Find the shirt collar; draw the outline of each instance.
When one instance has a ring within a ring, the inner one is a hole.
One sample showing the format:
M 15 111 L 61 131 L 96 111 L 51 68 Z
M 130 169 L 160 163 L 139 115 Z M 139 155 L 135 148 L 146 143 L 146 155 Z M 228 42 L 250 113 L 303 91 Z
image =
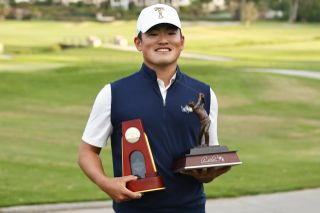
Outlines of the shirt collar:
M 147 66 L 147 65 L 143 63 L 141 68 L 140 70 L 144 75 L 153 80 L 157 82 L 158 82 L 157 76 L 155 71 Z M 181 74 L 180 70 L 178 65 L 177 64 L 176 72 L 173 77 L 172 77 L 170 81 L 170 85 L 176 80 L 180 78 Z
M 170 80 L 169 84 L 166 86 L 164 84 L 163 80 L 159 79 L 157 79 L 157 81 L 159 86 L 165 88 L 166 89 L 170 87 L 174 82 L 176 78 L 177 73 L 175 73 Z

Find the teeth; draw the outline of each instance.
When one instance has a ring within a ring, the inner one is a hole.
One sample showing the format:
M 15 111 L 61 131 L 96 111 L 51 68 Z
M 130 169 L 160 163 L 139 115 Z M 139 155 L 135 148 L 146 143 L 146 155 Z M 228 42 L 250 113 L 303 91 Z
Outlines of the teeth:
M 158 49 L 155 51 L 162 52 L 167 52 L 171 50 L 167 49 Z

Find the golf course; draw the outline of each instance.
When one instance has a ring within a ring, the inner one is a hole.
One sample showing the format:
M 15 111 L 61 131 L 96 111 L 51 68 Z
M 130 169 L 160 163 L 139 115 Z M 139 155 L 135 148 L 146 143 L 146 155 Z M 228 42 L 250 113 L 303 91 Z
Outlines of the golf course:
M 142 62 L 142 55 L 138 52 L 103 47 L 113 42 L 114 38 L 119 35 L 128 40 L 128 45 L 132 47 L 135 34 L 135 21 L 116 21 L 109 23 L 83 22 L 25 21 L 2 21 L 0 25 L 0 43 L 4 44 L 4 52 L 0 57 L 0 207 L 29 204 L 87 201 L 110 199 L 83 174 L 77 163 L 77 154 L 83 131 L 97 93 L 107 84 L 139 70 Z M 305 77 L 246 71 L 265 68 L 320 72 L 320 24 L 290 24 L 283 22 L 256 22 L 249 27 L 235 23 L 184 22 L 182 32 L 185 37 L 184 53 L 191 53 L 222 57 L 229 60 L 206 60 L 180 57 L 179 66 L 183 72 L 210 85 L 216 93 L 219 105 L 218 128 L 219 143 L 237 151 L 243 164 L 233 167 L 230 172 L 205 185 L 207 198 L 230 197 L 270 193 L 320 187 L 320 80 Z M 103 41 L 102 46 L 96 48 L 92 47 L 61 49 L 58 43 L 82 43 L 90 36 L 97 36 Z M 112 176 L 112 160 L 110 142 L 101 153 L 106 175 Z

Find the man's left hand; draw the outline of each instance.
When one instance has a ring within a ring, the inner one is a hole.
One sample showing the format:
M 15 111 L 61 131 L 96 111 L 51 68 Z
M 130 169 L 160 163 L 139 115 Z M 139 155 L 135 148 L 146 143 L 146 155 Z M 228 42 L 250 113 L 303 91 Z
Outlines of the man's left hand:
M 231 169 L 231 166 L 224 166 L 226 167 L 218 168 L 213 167 L 207 168 L 197 169 L 181 171 L 182 174 L 189 175 L 193 177 L 199 181 L 203 183 L 208 183 L 219 176 L 227 172 Z

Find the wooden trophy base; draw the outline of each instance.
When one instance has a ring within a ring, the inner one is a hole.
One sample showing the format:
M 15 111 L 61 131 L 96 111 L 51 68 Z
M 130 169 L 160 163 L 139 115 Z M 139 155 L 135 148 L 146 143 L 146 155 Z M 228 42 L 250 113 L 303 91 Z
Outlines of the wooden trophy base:
M 232 166 L 242 164 L 242 163 L 236 153 L 236 151 L 229 151 L 227 146 L 205 146 L 203 147 L 197 147 L 190 150 L 190 154 L 187 154 L 182 158 L 176 161 L 173 167 L 174 172 L 178 172 L 186 170 L 199 169 L 203 168 L 218 167 Z
M 147 177 L 128 182 L 126 186 L 128 189 L 134 192 L 149 192 L 154 191 L 161 190 L 165 189 L 163 180 L 161 176 L 156 176 L 152 177 Z

